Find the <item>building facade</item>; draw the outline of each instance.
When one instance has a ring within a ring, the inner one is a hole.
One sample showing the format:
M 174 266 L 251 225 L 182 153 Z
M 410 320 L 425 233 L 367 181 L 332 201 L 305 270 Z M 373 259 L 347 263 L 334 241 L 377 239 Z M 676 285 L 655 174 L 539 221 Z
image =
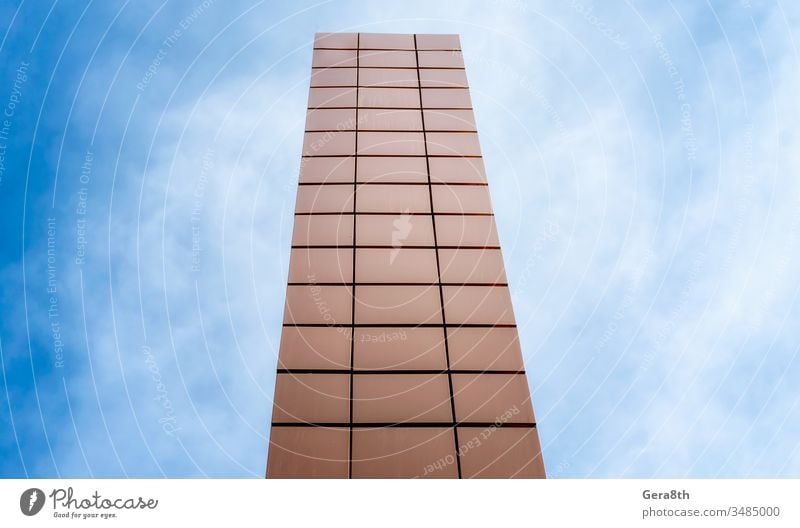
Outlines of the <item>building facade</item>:
M 273 411 L 267 470 L 268 478 L 483 477 L 545 477 L 544 465 L 482 159 L 458 35 L 330 33 L 316 35 Z

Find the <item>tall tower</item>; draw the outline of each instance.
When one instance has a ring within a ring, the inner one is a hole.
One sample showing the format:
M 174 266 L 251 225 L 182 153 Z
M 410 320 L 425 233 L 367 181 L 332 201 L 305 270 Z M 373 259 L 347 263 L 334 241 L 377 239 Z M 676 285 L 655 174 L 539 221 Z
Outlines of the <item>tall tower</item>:
M 372 477 L 545 477 L 544 466 L 482 159 L 458 35 L 325 33 L 316 35 L 275 395 L 267 470 L 268 478 L 299 477 L 361 478 Z

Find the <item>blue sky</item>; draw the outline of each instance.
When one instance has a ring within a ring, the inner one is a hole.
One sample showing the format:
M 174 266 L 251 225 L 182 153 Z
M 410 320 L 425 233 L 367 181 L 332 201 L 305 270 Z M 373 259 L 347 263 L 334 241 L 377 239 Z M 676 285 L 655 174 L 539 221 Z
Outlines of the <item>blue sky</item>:
M 0 477 L 263 477 L 313 34 L 317 31 L 460 33 L 549 476 L 558 477 L 800 477 L 800 342 L 797 269 L 800 259 L 800 55 L 800 9 L 793 2 L 604 2 L 499 0 L 484 2 L 57 2 L 47 5 L 0 1 L 2 149 L 0 289 Z

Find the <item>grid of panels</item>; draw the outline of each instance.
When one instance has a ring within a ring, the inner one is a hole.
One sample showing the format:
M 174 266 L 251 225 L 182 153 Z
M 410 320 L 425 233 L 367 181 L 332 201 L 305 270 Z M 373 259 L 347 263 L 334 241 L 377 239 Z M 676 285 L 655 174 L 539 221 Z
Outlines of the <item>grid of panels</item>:
M 315 45 L 278 370 L 268 466 L 268 477 L 544 477 L 544 472 L 528 387 L 483 165 L 458 35 L 317 34 Z

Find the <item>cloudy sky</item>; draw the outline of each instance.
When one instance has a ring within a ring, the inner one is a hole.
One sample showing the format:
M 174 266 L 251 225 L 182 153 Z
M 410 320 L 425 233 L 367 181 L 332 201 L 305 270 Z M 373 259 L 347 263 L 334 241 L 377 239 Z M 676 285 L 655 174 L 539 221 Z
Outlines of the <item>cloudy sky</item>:
M 800 477 L 800 274 L 800 54 L 800 7 L 791 1 L 675 1 L 649 3 L 529 0 L 369 2 L 110 1 L 0 2 L 0 233 L 0 477 L 263 477 L 314 31 L 460 33 L 548 474 L 555 477 Z

